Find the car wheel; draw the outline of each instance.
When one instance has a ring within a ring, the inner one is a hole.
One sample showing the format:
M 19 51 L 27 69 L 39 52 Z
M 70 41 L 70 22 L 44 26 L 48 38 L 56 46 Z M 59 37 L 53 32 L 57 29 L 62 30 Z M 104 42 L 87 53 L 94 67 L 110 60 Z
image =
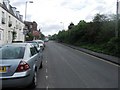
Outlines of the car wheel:
M 32 82 L 30 86 L 31 88 L 35 88 L 37 85 L 37 72 L 35 72 L 34 75 Z
M 43 66 L 42 62 L 41 60 L 40 68 L 40 70 Z

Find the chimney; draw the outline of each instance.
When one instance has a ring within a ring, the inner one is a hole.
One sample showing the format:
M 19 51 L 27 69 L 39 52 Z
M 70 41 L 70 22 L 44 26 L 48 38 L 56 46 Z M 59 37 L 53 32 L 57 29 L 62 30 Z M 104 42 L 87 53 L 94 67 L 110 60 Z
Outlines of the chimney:
M 20 15 L 20 18 L 23 22 L 23 15 Z
M 16 7 L 12 7 L 12 9 L 14 13 L 15 17 L 16 15 Z
M 7 0 L 2 1 L 4 2 L 8 10 L 10 9 L 10 4 L 9 6 L 10 2 L 11 1 Z
M 20 12 L 18 11 L 16 11 L 16 14 L 19 19 L 20 16 Z

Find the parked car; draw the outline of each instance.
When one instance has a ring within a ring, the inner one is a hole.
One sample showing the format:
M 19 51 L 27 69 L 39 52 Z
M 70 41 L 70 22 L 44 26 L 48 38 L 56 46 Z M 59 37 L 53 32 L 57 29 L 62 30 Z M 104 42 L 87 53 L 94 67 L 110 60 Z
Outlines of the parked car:
M 2 45 L 0 45 L 0 48 L 2 48 Z
M 12 43 L 22 43 L 24 41 L 12 41 Z
M 44 41 L 44 42 L 48 42 L 49 40 L 49 38 L 45 38 Z
M 41 49 L 38 42 L 34 41 L 25 41 L 25 43 L 30 43 L 34 45 L 38 50 L 39 51 Z
M 43 51 L 45 47 L 45 42 L 42 40 L 33 40 L 38 43 L 40 48 L 42 48 Z
M 35 48 L 32 44 L 26 43 L 15 43 L 7 45 L 3 46 L 0 50 L 0 54 L 1 52 L 2 54 L 0 57 L 0 80 L 2 80 L 2 86 L 3 88 L 10 87 L 28 87 L 28 86 L 32 88 L 35 88 L 37 84 L 37 73 L 40 67 L 41 69 L 42 67 L 42 60 L 40 56 L 38 50 L 37 52 L 36 46 Z

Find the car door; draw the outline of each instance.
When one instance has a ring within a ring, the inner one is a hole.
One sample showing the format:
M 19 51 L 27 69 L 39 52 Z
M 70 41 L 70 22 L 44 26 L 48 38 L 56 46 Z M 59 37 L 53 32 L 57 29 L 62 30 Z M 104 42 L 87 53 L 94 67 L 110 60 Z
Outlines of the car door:
M 33 63 L 34 66 L 32 67 L 35 68 L 37 67 L 37 71 L 40 65 L 39 56 L 37 51 L 35 47 L 30 47 L 31 57 L 31 58 L 34 62 Z

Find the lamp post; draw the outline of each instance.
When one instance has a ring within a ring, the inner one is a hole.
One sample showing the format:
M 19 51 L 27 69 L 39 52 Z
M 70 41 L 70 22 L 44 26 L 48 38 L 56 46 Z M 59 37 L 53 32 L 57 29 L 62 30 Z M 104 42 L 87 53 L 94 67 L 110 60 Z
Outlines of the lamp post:
M 119 34 L 118 26 L 119 16 L 118 12 L 119 8 L 119 0 L 117 0 L 116 11 L 116 26 L 115 33 L 115 37 L 118 38 Z
M 27 9 L 27 3 L 33 3 L 33 1 L 26 1 L 25 4 L 25 21 L 26 21 Z

